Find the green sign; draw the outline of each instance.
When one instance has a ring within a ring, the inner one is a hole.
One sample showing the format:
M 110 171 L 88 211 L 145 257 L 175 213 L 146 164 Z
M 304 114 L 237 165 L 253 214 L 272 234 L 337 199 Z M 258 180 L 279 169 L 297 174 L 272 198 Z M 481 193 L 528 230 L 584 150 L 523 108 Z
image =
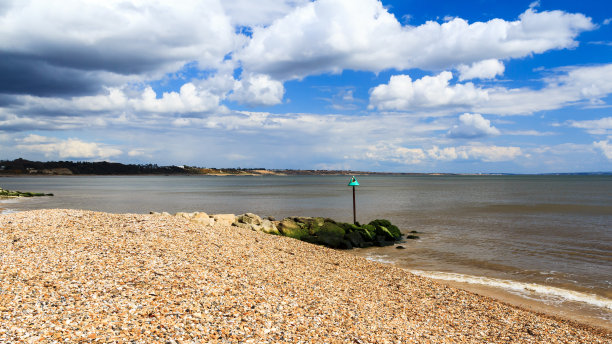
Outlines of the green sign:
M 350 181 L 348 185 L 349 186 L 357 186 L 361 185 L 359 183 L 354 176 L 350 179 Z

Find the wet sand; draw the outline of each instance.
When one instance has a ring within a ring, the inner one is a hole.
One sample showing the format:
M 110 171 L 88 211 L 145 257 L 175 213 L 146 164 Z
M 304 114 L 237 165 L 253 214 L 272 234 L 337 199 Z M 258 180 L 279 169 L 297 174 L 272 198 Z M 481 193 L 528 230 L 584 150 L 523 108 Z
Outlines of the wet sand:
M 409 342 L 442 343 L 612 343 L 612 333 L 564 319 L 549 317 L 414 275 L 400 268 L 367 260 L 349 253 L 312 245 L 288 238 L 223 225 L 203 226 L 178 217 L 158 215 L 114 214 L 73 210 L 39 210 L 0 215 L 0 342 L 156 342 L 204 343 L 213 342 L 275 343 L 324 342 L 386 343 Z

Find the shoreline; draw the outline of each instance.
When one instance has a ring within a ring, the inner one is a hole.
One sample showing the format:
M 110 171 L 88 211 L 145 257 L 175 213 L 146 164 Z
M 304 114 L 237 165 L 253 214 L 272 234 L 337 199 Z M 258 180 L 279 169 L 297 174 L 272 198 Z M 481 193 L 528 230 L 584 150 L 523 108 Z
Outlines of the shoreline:
M 578 342 L 605 343 L 612 340 L 612 332 L 559 318 L 546 316 L 418 276 L 398 267 L 370 261 L 344 251 L 333 250 L 292 239 L 225 225 L 200 225 L 175 216 L 131 214 L 114 214 L 75 210 L 37 210 L 0 215 L 0 240 L 3 257 L 0 267 L 2 297 L 0 301 L 0 340 L 28 340 L 52 341 L 56 339 L 151 342 L 172 338 L 184 341 L 278 341 L 435 342 Z
M 492 287 L 461 282 L 435 279 L 438 283 L 468 291 L 479 295 L 486 296 L 507 304 L 552 318 L 558 318 L 575 322 L 583 326 L 592 327 L 602 330 L 612 332 L 612 323 L 591 315 L 587 315 L 570 310 L 565 307 L 547 304 L 541 301 L 531 300 L 509 292 L 501 288 Z
M 494 299 L 507 304 L 550 317 L 563 319 L 575 322 L 584 326 L 597 328 L 606 331 L 612 332 L 612 321 L 608 321 L 598 316 L 594 310 L 595 308 L 603 311 L 604 307 L 596 307 L 590 304 L 586 309 L 582 307 L 578 309 L 571 307 L 568 303 L 579 304 L 583 303 L 569 300 L 565 300 L 559 304 L 551 304 L 541 299 L 531 298 L 514 293 L 502 287 L 484 284 L 464 282 L 450 279 L 437 278 L 429 275 L 435 275 L 440 272 L 427 270 L 420 271 L 417 266 L 410 266 L 384 259 L 375 258 L 370 255 L 371 249 L 359 249 L 349 253 L 371 260 L 403 269 L 414 274 L 413 270 L 417 269 L 417 275 L 432 279 L 441 284 L 471 292 L 476 294 Z M 511 280 L 505 282 L 516 283 L 521 283 Z M 575 292 L 570 289 L 563 289 L 569 292 Z M 548 287 L 542 284 L 536 284 L 543 287 Z M 469 277 L 467 274 L 462 276 Z M 478 277 L 487 277 L 485 276 L 475 276 Z

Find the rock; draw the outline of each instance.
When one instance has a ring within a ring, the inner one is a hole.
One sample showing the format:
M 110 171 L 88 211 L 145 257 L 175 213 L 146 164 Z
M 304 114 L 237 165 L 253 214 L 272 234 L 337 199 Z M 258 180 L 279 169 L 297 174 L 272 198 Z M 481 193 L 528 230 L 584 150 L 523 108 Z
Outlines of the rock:
M 274 224 L 273 222 L 268 219 L 264 219 L 261 223 L 261 231 L 265 233 L 272 234 L 280 234 L 280 233 L 278 229 Z
M 316 236 L 307 235 L 302 238 L 303 241 L 309 242 L 315 244 L 321 245 L 332 248 L 343 249 L 352 249 L 353 247 L 350 241 L 343 238 L 343 237 L 331 234 L 323 233 Z
M 256 225 L 245 223 L 239 222 L 235 222 L 231 225 L 235 227 L 251 230 L 255 230 L 254 231 L 257 229 L 253 226 L 258 226 Z M 259 225 L 258 227 L 260 227 Z
M 294 221 L 290 219 L 285 219 L 280 222 L 278 228 L 281 233 L 286 236 L 298 239 L 302 238 L 309 234 L 307 230 L 304 229 L 300 226 Z
M 212 215 L 212 217 L 216 223 L 223 225 L 230 226 L 235 222 L 236 222 L 236 216 L 233 214 L 214 214 L 216 215 Z
M 376 235 L 383 235 L 387 236 L 387 240 L 397 240 L 401 238 L 401 233 L 398 227 L 390 223 L 390 221 L 382 219 L 379 219 L 372 221 L 368 224 L 376 227 Z
M 349 241 L 353 247 L 363 247 L 364 245 L 364 241 L 362 236 L 359 232 L 355 231 L 348 233 L 345 235 L 345 239 Z
M 191 217 L 191 221 L 197 223 L 210 226 L 214 225 L 215 221 L 214 219 L 210 218 L 210 217 L 207 213 L 203 212 L 197 212 Z
M 407 235 L 406 238 L 407 239 L 420 239 L 420 237 L 419 236 L 410 234 L 411 235 Z
M 405 247 L 401 245 L 399 245 L 394 248 L 398 249 L 405 249 Z
M 247 214 L 239 215 L 236 219 L 236 221 L 242 223 L 259 225 L 262 223 L 262 219 L 257 215 L 252 213 L 245 213 Z
M 271 221 L 276 221 L 275 217 L 271 216 L 269 216 L 265 218 L 268 220 Z
M 177 217 L 181 217 L 187 219 L 191 219 L 195 214 L 195 213 L 177 212 L 174 216 Z
M 151 211 L 150 210 L 149 214 L 154 215 L 160 215 L 160 213 L 159 212 Z
M 167 212 L 162 212 L 161 215 L 168 216 L 173 216 L 169 213 Z

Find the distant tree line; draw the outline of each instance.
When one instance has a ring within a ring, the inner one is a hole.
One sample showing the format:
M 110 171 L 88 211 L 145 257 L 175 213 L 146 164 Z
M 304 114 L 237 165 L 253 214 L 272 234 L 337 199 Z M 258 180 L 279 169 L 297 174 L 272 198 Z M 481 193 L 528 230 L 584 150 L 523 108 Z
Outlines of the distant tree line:
M 68 170 L 73 174 L 117 175 L 161 174 L 186 174 L 185 169 L 177 166 L 159 166 L 156 164 L 126 164 L 106 162 L 86 162 L 58 161 L 42 162 L 25 160 L 20 158 L 12 161 L 6 160 L 0 160 L 0 173 L 7 174 L 60 174 L 61 170 Z

